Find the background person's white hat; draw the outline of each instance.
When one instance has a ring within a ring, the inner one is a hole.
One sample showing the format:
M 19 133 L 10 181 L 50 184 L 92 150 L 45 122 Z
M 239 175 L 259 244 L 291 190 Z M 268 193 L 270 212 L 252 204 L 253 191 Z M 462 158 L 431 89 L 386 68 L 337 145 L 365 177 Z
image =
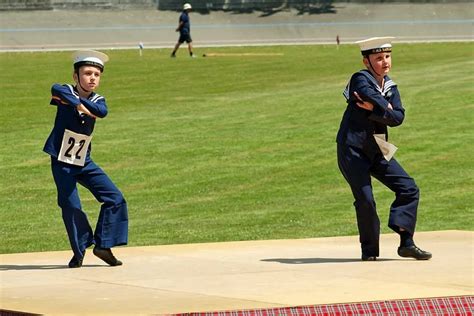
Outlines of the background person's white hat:
M 375 37 L 371 38 L 355 42 L 360 46 L 360 48 L 362 55 L 366 56 L 372 54 L 383 52 L 391 52 L 392 48 L 392 44 L 391 43 L 394 38 L 395 40 L 395 37 Z
M 187 10 L 192 9 L 192 8 L 191 4 L 187 3 L 186 2 L 183 6 L 183 10 Z
M 92 50 L 80 50 L 75 52 L 74 52 L 72 56 L 74 64 L 74 68 L 77 70 L 80 66 L 88 65 L 98 67 L 102 72 L 104 69 L 104 65 L 110 58 L 104 53 Z

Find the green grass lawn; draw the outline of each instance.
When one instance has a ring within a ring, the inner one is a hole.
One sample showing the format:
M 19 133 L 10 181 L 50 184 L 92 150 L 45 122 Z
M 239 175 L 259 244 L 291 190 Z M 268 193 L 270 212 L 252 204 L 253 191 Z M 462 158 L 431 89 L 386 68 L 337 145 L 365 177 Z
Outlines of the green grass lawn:
M 206 52 L 245 53 L 282 53 L 282 56 L 240 56 L 189 58 L 183 48 L 176 59 L 169 58 L 169 50 L 146 50 L 141 58 L 135 50 L 112 50 L 99 92 L 108 98 L 109 116 L 98 122 L 94 133 L 92 157 L 107 172 L 124 194 L 129 204 L 130 246 L 240 240 L 298 238 L 357 234 L 352 195 L 337 167 L 335 136 L 346 104 L 341 93 L 351 74 L 363 67 L 357 46 L 343 45 L 338 50 L 333 46 L 291 46 L 196 49 L 199 54 Z M 390 131 L 390 139 L 400 148 L 395 156 L 415 179 L 422 192 L 418 218 L 418 231 L 457 229 L 472 230 L 474 209 L 474 134 L 472 129 L 474 114 L 474 47 L 472 43 L 397 44 L 394 51 L 392 77 L 399 85 L 406 112 L 405 124 Z M 0 53 L 1 73 L 0 156 L 0 253 L 70 249 L 56 198 L 56 192 L 50 169 L 49 157 L 41 150 L 53 124 L 56 109 L 49 105 L 50 87 L 53 83 L 72 83 L 71 52 L 46 52 L 42 53 Z M 393 193 L 374 180 L 375 193 L 383 232 L 390 232 L 386 225 Z M 80 188 L 83 205 L 94 227 L 100 206 L 88 191 Z

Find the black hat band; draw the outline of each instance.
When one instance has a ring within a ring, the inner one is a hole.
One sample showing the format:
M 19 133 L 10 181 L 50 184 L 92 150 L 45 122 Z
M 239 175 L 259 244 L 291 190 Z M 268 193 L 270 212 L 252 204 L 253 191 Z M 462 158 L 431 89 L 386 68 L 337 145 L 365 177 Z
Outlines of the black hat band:
M 374 54 L 384 52 L 390 52 L 392 51 L 392 47 L 384 47 L 382 48 L 378 47 L 380 48 L 375 48 L 367 50 L 361 51 L 361 52 L 363 56 L 367 56 L 371 54 Z
M 81 67 L 84 66 L 93 66 L 99 68 L 101 71 L 102 72 L 104 71 L 104 67 L 102 64 L 92 61 L 81 61 L 74 64 L 74 69 L 77 70 Z

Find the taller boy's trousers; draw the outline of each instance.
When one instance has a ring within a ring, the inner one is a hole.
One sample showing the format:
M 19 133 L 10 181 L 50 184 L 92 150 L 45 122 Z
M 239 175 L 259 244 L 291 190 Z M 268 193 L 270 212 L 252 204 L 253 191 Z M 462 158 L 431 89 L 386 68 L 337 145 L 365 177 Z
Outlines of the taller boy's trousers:
M 395 199 L 390 208 L 390 212 L 388 226 L 396 232 L 399 232 L 399 228 L 403 228 L 413 235 L 415 230 L 419 197 L 419 190 L 415 182 L 405 171 L 393 157 L 389 162 L 385 160 L 381 153 L 377 153 L 369 156 L 361 149 L 352 146 L 342 145 L 338 144 L 338 161 L 339 169 L 350 186 L 355 200 L 354 205 L 356 210 L 358 227 L 362 252 L 368 256 L 379 256 L 379 245 L 380 223 L 376 210 L 376 205 L 372 191 L 371 176 L 373 176 L 395 193 Z

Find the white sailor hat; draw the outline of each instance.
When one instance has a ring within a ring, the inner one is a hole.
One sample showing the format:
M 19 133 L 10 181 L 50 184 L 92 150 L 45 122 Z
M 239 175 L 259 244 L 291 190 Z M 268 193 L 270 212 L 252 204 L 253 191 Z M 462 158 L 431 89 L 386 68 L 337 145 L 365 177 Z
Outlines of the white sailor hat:
M 74 64 L 74 67 L 77 71 L 81 66 L 88 65 L 98 67 L 102 72 L 104 69 L 104 64 L 110 59 L 107 55 L 101 52 L 92 50 L 81 50 L 74 52 L 72 56 Z
M 366 40 L 357 41 L 356 44 L 359 44 L 362 55 L 365 56 L 372 54 L 383 52 L 390 52 L 392 51 L 392 47 L 391 43 L 394 38 L 395 40 L 395 37 L 372 37 L 374 38 L 364 39 Z
M 192 9 L 192 8 L 191 4 L 187 3 L 186 2 L 183 6 L 183 10 L 187 10 Z

